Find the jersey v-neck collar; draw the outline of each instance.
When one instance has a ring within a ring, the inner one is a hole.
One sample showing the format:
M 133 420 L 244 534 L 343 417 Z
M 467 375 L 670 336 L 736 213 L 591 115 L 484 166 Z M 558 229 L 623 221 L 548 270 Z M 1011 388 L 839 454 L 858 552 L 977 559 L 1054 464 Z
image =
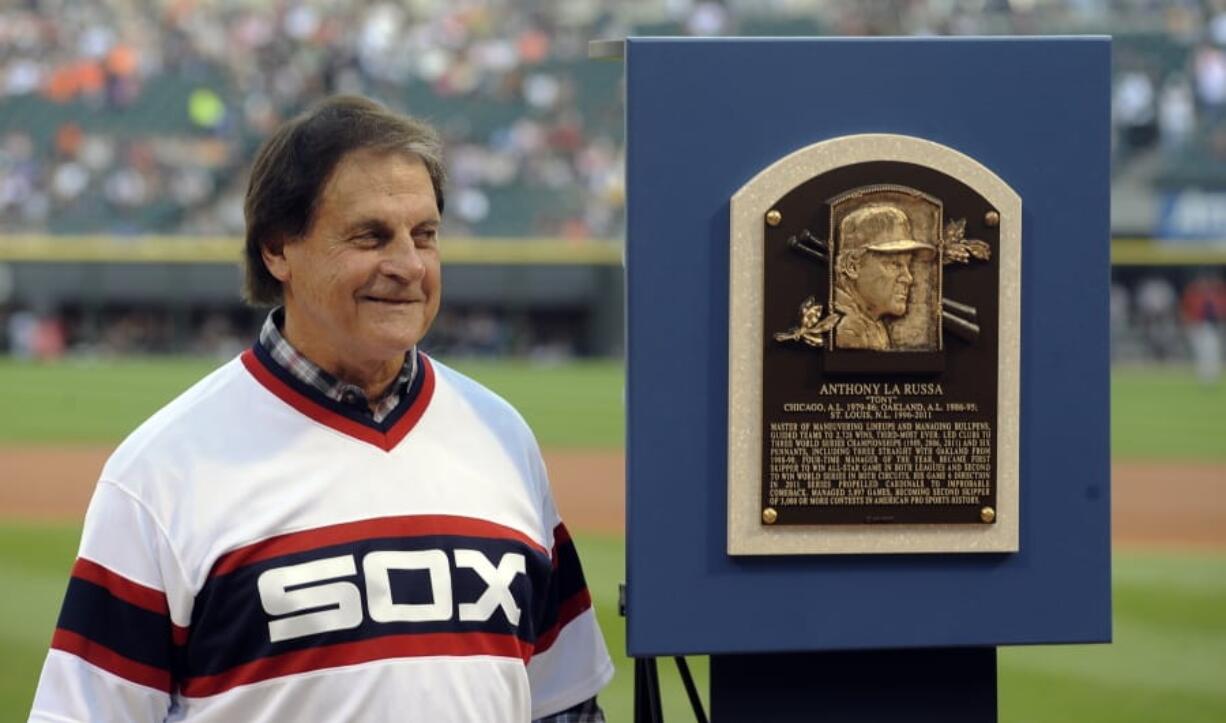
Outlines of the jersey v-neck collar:
M 260 344 L 256 344 L 241 354 L 241 362 L 256 381 L 288 405 L 309 418 L 334 430 L 387 451 L 394 449 L 417 423 L 430 403 L 435 388 L 435 373 L 428 357 L 418 350 L 418 371 L 396 407 L 380 422 L 326 396 L 316 388 L 300 379 L 276 362 Z

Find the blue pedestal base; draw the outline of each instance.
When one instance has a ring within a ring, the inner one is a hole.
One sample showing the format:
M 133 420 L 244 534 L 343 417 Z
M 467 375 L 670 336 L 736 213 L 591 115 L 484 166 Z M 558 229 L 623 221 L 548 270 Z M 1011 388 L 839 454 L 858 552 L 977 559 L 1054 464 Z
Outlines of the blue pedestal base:
M 745 655 L 712 655 L 710 667 L 710 702 L 712 723 L 792 723 L 993 723 L 997 720 L 996 651 L 994 647 Z

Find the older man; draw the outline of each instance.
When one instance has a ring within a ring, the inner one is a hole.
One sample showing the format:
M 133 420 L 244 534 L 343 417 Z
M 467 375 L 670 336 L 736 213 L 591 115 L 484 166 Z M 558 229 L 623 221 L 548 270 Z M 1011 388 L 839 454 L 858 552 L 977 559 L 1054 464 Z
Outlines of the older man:
M 253 303 L 277 303 L 253 348 L 204 379 L 141 425 L 107 461 L 87 514 L 81 547 L 36 696 L 31 720 L 341 721 L 346 720 L 495 721 L 601 721 L 594 696 L 613 674 L 573 545 L 556 512 L 537 443 L 519 415 L 500 398 L 416 349 L 439 309 L 441 279 L 438 237 L 445 181 L 437 136 L 427 126 L 358 97 L 331 98 L 278 130 L 257 154 L 247 198 L 246 294 Z
M 905 213 L 896 207 L 884 204 L 868 204 L 847 214 L 840 223 L 839 245 L 835 263 L 834 309 L 841 317 L 835 329 L 835 349 L 889 350 L 893 346 L 884 318 L 904 316 L 907 312 L 910 291 L 914 281 L 910 266 L 915 255 L 930 258 L 936 250 L 933 246 L 913 239 L 910 222 Z

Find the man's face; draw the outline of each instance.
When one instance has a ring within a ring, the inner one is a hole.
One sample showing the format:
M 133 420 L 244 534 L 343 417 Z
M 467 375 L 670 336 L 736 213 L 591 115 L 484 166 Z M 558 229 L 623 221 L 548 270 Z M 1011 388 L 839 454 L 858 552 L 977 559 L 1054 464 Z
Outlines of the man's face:
M 321 194 L 313 223 L 304 238 L 285 242 L 279 254 L 266 249 L 263 256 L 271 273 L 282 282 L 285 300 L 287 338 L 307 356 L 327 368 L 396 362 L 426 334 L 438 311 L 441 291 L 441 272 L 437 238 L 440 216 L 430 176 L 421 160 L 406 154 L 362 149 L 343 156 Z
M 897 253 L 883 253 L 870 250 L 861 257 L 858 275 L 855 281 L 856 288 L 864 303 L 865 309 L 874 319 L 885 315 L 900 316 L 906 314 L 909 292 L 914 280 L 909 268 L 913 254 L 909 252 Z

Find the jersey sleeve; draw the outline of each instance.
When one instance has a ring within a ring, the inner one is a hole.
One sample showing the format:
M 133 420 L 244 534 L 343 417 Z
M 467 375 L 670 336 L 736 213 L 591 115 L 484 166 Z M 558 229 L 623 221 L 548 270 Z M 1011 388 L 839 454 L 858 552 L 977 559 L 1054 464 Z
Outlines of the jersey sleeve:
M 145 507 L 119 486 L 103 481 L 98 484 L 86 515 L 81 543 L 34 699 L 30 721 L 83 721 L 92 720 L 163 721 L 171 707 L 176 657 L 186 641 L 188 610 L 177 609 L 172 617 L 172 599 L 182 600 L 183 576 L 165 536 Z
M 537 634 L 533 655 L 528 664 L 532 698 L 532 719 L 539 719 L 566 710 L 595 696 L 613 676 L 613 666 L 597 621 L 577 550 L 566 527 L 559 518 L 546 482 L 544 518 L 552 527 L 551 574 L 543 600 L 538 601 L 535 623 Z

